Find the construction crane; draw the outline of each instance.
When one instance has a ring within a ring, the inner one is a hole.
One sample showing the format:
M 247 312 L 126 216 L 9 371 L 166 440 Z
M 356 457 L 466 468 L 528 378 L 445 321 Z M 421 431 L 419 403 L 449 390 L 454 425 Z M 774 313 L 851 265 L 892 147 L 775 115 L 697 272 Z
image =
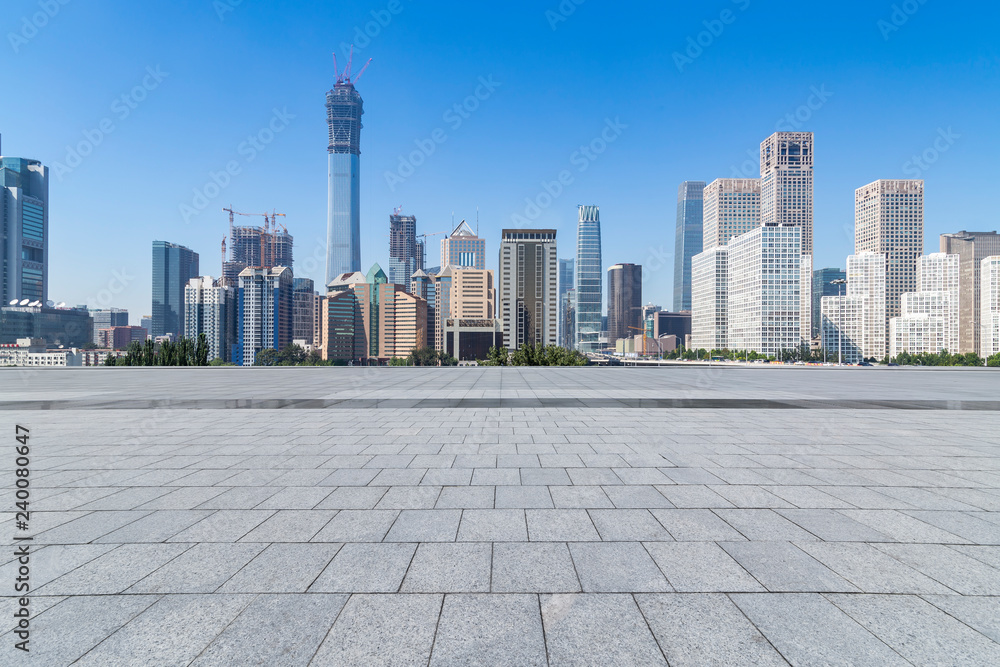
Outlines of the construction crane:
M 236 211 L 231 207 L 224 207 L 222 210 L 229 213 L 230 233 L 230 239 L 233 235 L 234 215 L 238 215 L 250 217 L 263 216 L 264 220 L 264 224 L 260 238 L 260 254 L 261 266 L 268 266 L 267 255 L 268 240 L 272 238 L 278 232 L 278 224 L 276 220 L 277 216 L 286 217 L 285 213 L 278 213 L 274 210 L 270 213 L 247 213 Z M 271 245 L 272 255 L 270 264 L 273 265 L 273 254 L 274 244 L 272 241 Z M 225 261 L 225 240 L 223 240 L 223 264 Z M 283 225 L 281 225 L 283 232 L 287 234 L 287 228 Z M 272 222 L 274 228 L 272 233 Z
M 370 64 L 374 60 L 370 57 L 358 74 L 352 80 L 353 50 L 353 45 L 351 45 L 349 60 L 347 66 L 343 72 L 340 72 L 337 61 L 336 53 L 333 53 L 334 64 L 337 74 L 336 85 L 348 84 L 352 85 L 356 84 Z
M 626 327 L 635 330 L 642 331 L 643 341 L 642 345 L 643 349 L 642 353 L 644 357 L 647 353 L 648 355 L 647 348 L 647 342 L 646 344 L 647 337 L 646 330 L 643 326 L 643 328 L 631 326 Z

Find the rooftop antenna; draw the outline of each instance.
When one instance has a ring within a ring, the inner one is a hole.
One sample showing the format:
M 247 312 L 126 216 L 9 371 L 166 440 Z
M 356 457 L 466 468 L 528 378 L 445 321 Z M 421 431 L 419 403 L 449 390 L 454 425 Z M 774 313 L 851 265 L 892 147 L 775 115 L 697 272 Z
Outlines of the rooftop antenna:
M 477 221 L 476 236 L 479 237 L 479 208 L 477 205 L 476 211 L 477 215 L 476 220 Z

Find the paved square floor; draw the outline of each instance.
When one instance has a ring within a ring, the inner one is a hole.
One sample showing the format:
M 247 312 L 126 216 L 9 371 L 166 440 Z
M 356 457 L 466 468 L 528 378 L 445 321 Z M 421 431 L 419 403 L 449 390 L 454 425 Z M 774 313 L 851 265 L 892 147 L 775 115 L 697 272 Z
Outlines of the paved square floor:
M 1000 664 L 1000 371 L 958 370 L 669 367 L 652 369 L 0 369 L 2 519 L 0 665 L 541 665 Z M 31 653 L 15 651 L 13 583 L 20 567 L 14 559 L 14 423 L 31 428 Z

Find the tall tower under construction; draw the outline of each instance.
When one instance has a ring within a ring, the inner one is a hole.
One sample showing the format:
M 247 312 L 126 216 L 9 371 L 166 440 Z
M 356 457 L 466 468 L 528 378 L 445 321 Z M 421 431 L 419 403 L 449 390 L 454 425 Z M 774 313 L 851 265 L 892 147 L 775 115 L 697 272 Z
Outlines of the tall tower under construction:
M 344 71 L 338 74 L 334 87 L 326 94 L 326 102 L 328 129 L 328 224 L 326 280 L 327 284 L 340 274 L 361 271 L 360 237 L 360 135 L 362 127 L 363 101 L 354 85 L 364 72 L 364 67 L 352 81 L 350 61 Z

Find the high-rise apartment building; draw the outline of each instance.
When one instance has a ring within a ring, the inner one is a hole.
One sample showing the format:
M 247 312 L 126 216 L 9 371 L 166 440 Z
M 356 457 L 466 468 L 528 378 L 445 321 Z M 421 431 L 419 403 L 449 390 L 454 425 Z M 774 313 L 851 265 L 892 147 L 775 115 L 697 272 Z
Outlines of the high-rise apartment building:
M 0 305 L 7 306 L 17 302 L 45 304 L 48 298 L 48 169 L 38 161 L 20 158 L 0 157 L 0 241 L 0 282 Z
M 808 343 L 803 337 L 802 325 L 803 303 L 803 282 L 810 280 L 802 270 L 802 236 L 805 228 L 800 225 L 768 225 L 756 229 L 731 240 L 727 247 L 728 263 L 727 293 L 728 325 L 727 336 L 729 349 L 754 351 L 769 355 L 777 355 L 786 350 L 795 350 Z
M 328 130 L 328 222 L 326 284 L 341 274 L 360 271 L 361 265 L 360 232 L 360 139 L 362 126 L 363 100 L 352 82 L 350 72 L 338 75 L 335 85 L 326 95 L 326 103 Z
M 237 317 L 236 288 L 223 285 L 223 281 L 208 276 L 191 279 L 185 287 L 185 324 L 184 337 L 197 341 L 200 334 L 205 334 L 209 351 L 208 360 L 221 359 L 228 362 L 232 359 L 232 350 L 235 342 L 237 330 L 236 315 Z
M 502 320 L 504 341 L 508 348 L 514 350 L 525 344 L 540 345 L 556 345 L 558 309 L 558 261 L 555 229 L 503 229 L 499 253 L 499 273 L 498 317 Z M 596 315 L 600 323 L 600 310 Z
M 980 320 L 976 326 L 980 329 L 981 341 L 980 356 L 986 359 L 1000 352 L 1000 255 L 984 258 L 980 268 L 981 301 L 980 306 Z
M 91 317 L 93 318 L 93 339 L 96 343 L 99 337 L 98 331 L 109 328 L 129 326 L 129 315 L 127 309 L 109 308 L 111 309 L 100 309 L 90 310 Z
M 370 337 L 371 323 L 373 315 L 371 304 L 374 285 L 368 283 L 365 275 L 360 272 L 353 272 L 335 276 L 328 286 L 327 296 L 323 298 L 321 319 L 322 323 L 322 333 L 320 347 L 322 359 L 346 363 L 369 358 L 371 354 Z
M 702 251 L 704 201 L 703 194 L 706 183 L 702 181 L 685 181 L 678 187 L 678 195 L 675 237 L 673 293 L 673 311 L 691 310 L 691 258 Z
M 233 362 L 239 366 L 253 366 L 258 353 L 265 349 L 282 350 L 292 342 L 293 294 L 293 282 L 292 269 L 285 267 L 277 267 L 269 269 L 253 268 L 244 269 L 239 276 L 238 311 L 238 330 L 233 355 Z
M 880 253 L 868 252 L 859 252 L 847 258 L 846 280 L 847 284 L 843 294 L 863 301 L 860 347 L 864 358 L 883 359 L 888 351 L 885 323 L 886 319 L 886 256 Z
M 972 232 L 963 231 L 952 234 L 943 234 L 940 238 L 940 252 L 958 256 L 960 264 L 960 285 L 959 304 L 960 338 L 957 353 L 979 352 L 982 346 L 981 342 L 983 317 L 981 313 L 982 292 L 981 281 L 981 272 L 982 262 L 988 257 L 1000 255 L 1000 235 L 996 231 L 986 232 Z
M 919 257 L 917 264 L 917 283 L 920 291 L 905 293 L 901 296 L 900 316 L 890 319 L 890 356 L 894 357 L 902 352 L 915 354 L 957 350 L 960 329 L 958 316 L 959 310 L 959 256 L 940 253 Z
M 713 246 L 692 258 L 692 308 L 691 312 L 692 328 L 692 349 L 728 349 L 728 251 L 726 246 Z
M 577 235 L 577 253 L 575 265 L 576 277 L 575 283 L 576 295 L 576 349 L 584 353 L 596 351 L 599 347 L 602 330 L 603 279 L 601 226 L 598 206 L 581 206 L 579 208 L 579 217 Z
M 441 267 L 449 266 L 466 267 L 485 270 L 485 239 L 480 238 L 476 232 L 463 220 L 449 235 L 441 241 Z
M 820 335 L 821 315 L 821 299 L 826 296 L 838 296 L 838 285 L 832 283 L 836 280 L 846 280 L 846 271 L 836 268 L 814 269 L 812 276 L 812 287 L 811 291 L 812 311 L 811 321 L 812 325 L 811 336 L 815 337 Z
M 292 339 L 304 341 L 308 345 L 318 345 L 319 341 L 316 336 L 317 324 L 319 317 L 319 296 L 315 290 L 314 280 L 306 278 L 293 278 L 293 326 Z
M 916 264 L 923 250 L 924 216 L 924 182 L 920 180 L 886 180 L 882 179 L 857 189 L 855 195 L 855 253 L 874 252 L 886 256 L 886 330 L 888 335 L 888 320 L 900 315 L 901 294 L 917 291 Z
M 794 225 L 802 228 L 802 254 L 813 255 L 813 186 L 814 140 L 812 132 L 776 132 L 762 142 L 760 149 L 761 193 L 761 225 Z
M 569 290 L 574 288 L 575 282 L 575 277 L 574 273 L 575 263 L 574 259 L 559 259 L 559 285 L 558 289 L 559 309 L 559 317 L 557 327 L 557 337 L 559 345 L 565 347 L 572 348 L 573 342 L 571 338 L 566 336 L 566 316 L 565 307 L 567 303 L 563 295 Z
M 388 277 L 390 283 L 402 286 L 405 290 L 409 290 L 411 277 L 418 268 L 418 253 L 416 233 L 416 218 L 412 215 L 403 215 L 398 208 L 390 217 L 390 229 L 389 268 Z
M 614 265 L 608 269 L 608 346 L 613 348 L 618 339 L 632 338 L 636 335 L 641 335 L 644 328 L 642 324 L 642 266 L 634 264 L 625 263 Z
M 704 187 L 703 239 L 702 250 L 727 245 L 730 239 L 752 230 L 761 224 L 760 214 L 761 206 L 761 180 L 756 179 L 719 178 Z
M 865 297 L 843 295 L 845 296 L 822 296 L 820 321 L 822 349 L 829 355 L 834 355 L 838 361 L 849 364 L 856 364 L 868 356 L 864 354 L 865 336 L 865 321 L 867 313 L 868 301 Z
M 172 243 L 160 241 L 152 241 L 152 327 L 149 334 L 155 338 L 169 334 L 179 337 L 184 333 L 184 308 L 185 288 L 190 280 L 199 276 L 199 255 L 188 248 Z

